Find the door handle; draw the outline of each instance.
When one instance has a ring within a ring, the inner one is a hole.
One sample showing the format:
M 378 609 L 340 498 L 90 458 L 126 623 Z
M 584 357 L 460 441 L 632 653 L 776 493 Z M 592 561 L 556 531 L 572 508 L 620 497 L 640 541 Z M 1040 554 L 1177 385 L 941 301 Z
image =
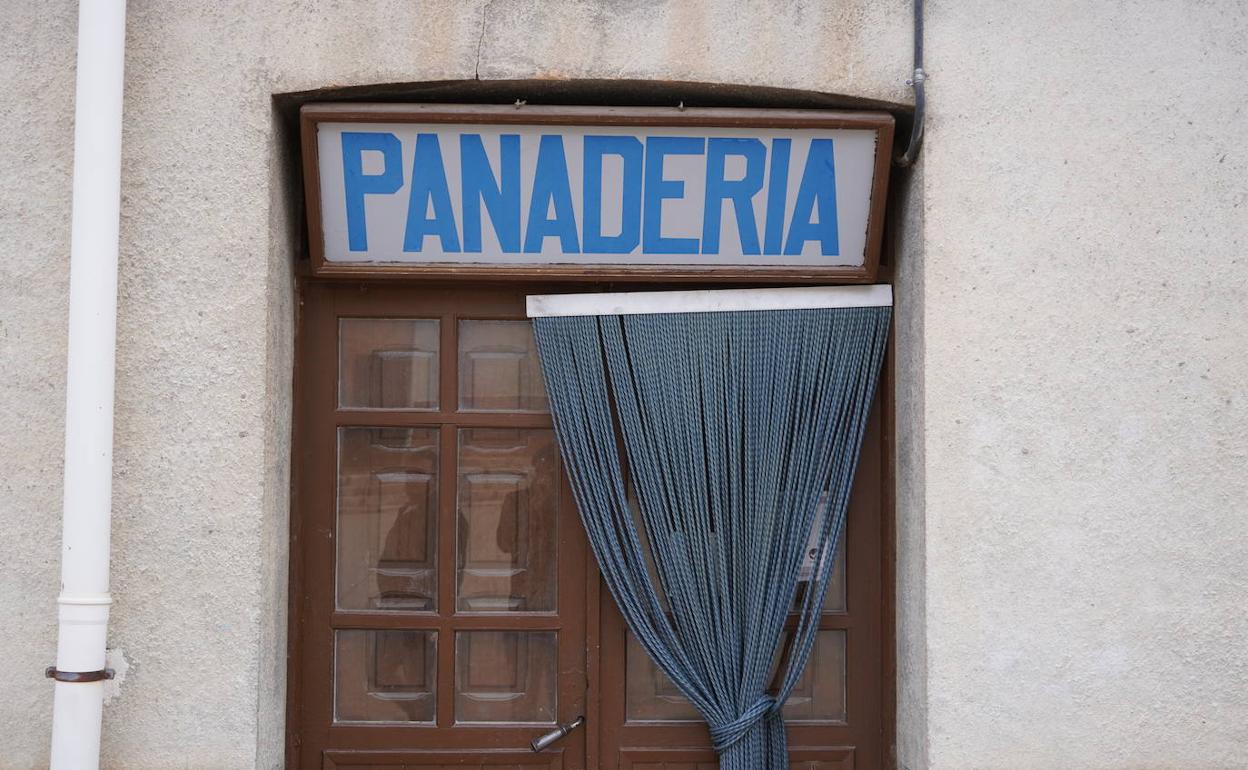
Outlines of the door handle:
M 531 747 L 534 752 L 539 752 L 547 748 L 570 733 L 572 731 L 583 724 L 586 719 L 582 716 L 578 716 L 573 720 L 563 725 L 558 726 L 553 730 L 534 739 L 531 743 Z

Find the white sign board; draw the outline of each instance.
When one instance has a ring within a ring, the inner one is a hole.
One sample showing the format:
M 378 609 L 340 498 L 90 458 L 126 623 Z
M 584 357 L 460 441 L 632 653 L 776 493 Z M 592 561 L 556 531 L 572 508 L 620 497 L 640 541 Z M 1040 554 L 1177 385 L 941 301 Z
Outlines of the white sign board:
M 353 108 L 347 116 L 324 108 L 304 127 L 313 133 L 316 184 L 308 203 L 319 205 L 314 247 L 320 265 L 645 266 L 866 269 L 876 247 L 873 202 L 880 208 L 880 121 L 830 120 L 831 126 L 709 125 L 691 110 L 653 119 L 653 124 L 622 123 L 632 112 L 615 110 L 602 121 L 578 125 L 565 111 L 414 112 L 409 120 L 395 120 L 394 107 Z M 792 124 L 794 114 L 829 123 L 826 113 L 784 113 Z M 767 112 L 749 111 L 755 123 L 766 122 Z M 509 122 L 482 122 L 502 115 Z

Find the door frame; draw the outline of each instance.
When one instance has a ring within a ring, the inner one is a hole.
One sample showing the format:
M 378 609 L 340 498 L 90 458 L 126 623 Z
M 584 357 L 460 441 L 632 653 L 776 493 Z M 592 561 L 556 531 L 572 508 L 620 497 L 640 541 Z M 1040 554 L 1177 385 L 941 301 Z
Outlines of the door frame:
M 631 283 L 596 281 L 588 274 L 581 279 L 521 280 L 513 278 L 493 282 L 476 278 L 441 281 L 389 277 L 370 279 L 312 276 L 304 262 L 296 275 L 294 333 L 293 396 L 290 473 L 288 593 L 285 737 L 285 768 L 297 770 L 302 748 L 302 669 L 304 654 L 301 631 L 307 619 L 302 603 L 306 572 L 303 539 L 308 536 L 300 512 L 308 464 L 309 396 L 305 373 L 308 339 L 305 329 L 305 301 L 312 286 L 376 286 L 432 289 L 501 288 L 540 293 L 629 290 L 635 288 Z M 897 553 L 896 488 L 896 313 L 894 309 L 876 396 L 881 421 L 880 550 L 882 561 L 880 595 L 882 661 L 881 686 L 883 768 L 896 768 L 897 677 L 896 622 Z M 586 716 L 601 713 L 602 585 L 596 560 L 587 554 L 585 569 Z M 589 723 L 583 728 L 586 768 L 600 767 L 600 728 Z M 886 241 L 878 282 L 894 284 Z M 666 285 L 648 282 L 644 290 L 689 289 L 689 283 Z M 748 288 L 754 284 L 715 284 L 706 288 Z M 434 750 L 413 750 L 412 754 L 439 753 Z

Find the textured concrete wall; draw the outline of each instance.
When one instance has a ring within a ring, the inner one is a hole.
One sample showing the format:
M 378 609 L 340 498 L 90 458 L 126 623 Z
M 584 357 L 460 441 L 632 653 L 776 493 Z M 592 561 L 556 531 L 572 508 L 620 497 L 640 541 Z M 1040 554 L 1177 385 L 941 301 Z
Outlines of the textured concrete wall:
M 1242 139 L 1248 112 L 1248 6 L 1241 2 L 1010 2 L 936 2 L 929 19 L 930 120 L 924 158 L 923 301 L 926 558 L 927 736 L 931 770 L 1048 770 L 1248 767 L 1248 403 L 1248 159 Z
M 927 694 L 925 502 L 925 397 L 924 320 L 923 155 L 910 171 L 895 175 L 891 205 L 896 207 L 891 236 L 898 255 L 894 281 L 894 359 L 896 515 L 896 577 L 897 699 L 896 756 L 899 767 L 914 770 L 927 767 Z
M 51 688 L 42 671 L 55 659 L 55 602 L 59 581 L 61 475 L 63 460 L 64 372 L 66 351 L 71 160 L 76 19 L 64 8 L 42 17 L 16 4 L 0 4 L 0 82 L 5 84 L 6 106 L 0 110 L 0 521 L 5 529 L 0 541 L 0 603 L 5 619 L 0 635 L 0 657 L 5 663 L 0 679 L 0 767 L 35 768 L 46 764 L 50 734 Z
M 1248 558 L 1248 412 L 1244 405 L 1248 288 L 1248 157 L 1237 142 L 1248 114 L 1248 22 L 1242 2 L 1014 3 L 974 0 L 929 6 L 930 125 L 921 171 L 904 182 L 898 279 L 899 759 L 910 770 L 1248 768 Z M 130 2 L 125 125 L 112 645 L 129 665 L 105 716 L 106 767 L 277 768 L 283 729 L 292 244 L 297 223 L 285 160 L 290 140 L 275 117 L 271 95 L 333 86 L 480 79 L 568 78 L 691 81 L 794 88 L 904 103 L 910 39 L 907 2 L 405 2 Z M 40 674 L 55 649 L 75 10 L 64 2 L 0 4 L 0 77 L 8 98 L 0 116 L 0 436 L 1 586 L 0 769 L 46 765 L 51 689 Z

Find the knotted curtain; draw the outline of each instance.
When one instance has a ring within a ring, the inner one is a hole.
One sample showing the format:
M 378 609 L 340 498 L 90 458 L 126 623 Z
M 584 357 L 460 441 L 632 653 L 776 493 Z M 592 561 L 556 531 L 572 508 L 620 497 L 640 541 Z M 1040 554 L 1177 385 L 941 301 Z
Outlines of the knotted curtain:
M 802 593 L 797 624 L 782 671 L 774 671 L 813 527 L 817 554 L 836 554 L 888 332 L 889 306 L 813 309 L 534 318 L 534 328 L 559 444 L 578 508 L 606 584 L 640 645 L 704 717 L 723 770 L 784 770 L 788 765 L 782 705 L 799 679 L 813 644 L 833 559 L 818 558 L 810 587 Z

